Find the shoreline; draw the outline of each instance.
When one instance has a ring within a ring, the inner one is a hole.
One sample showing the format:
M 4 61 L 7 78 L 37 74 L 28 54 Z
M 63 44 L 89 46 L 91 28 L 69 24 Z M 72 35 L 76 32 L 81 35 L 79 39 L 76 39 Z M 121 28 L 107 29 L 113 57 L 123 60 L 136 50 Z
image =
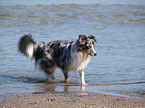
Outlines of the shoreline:
M 0 107 L 3 108 L 11 108 L 15 107 L 15 108 L 19 107 L 26 108 L 32 107 L 39 108 L 41 107 L 46 108 L 49 106 L 51 108 L 59 107 L 60 108 L 68 108 L 66 107 L 73 108 L 83 108 L 98 107 L 96 108 L 113 107 L 119 108 L 126 107 L 132 108 L 137 107 L 144 108 L 145 106 L 145 93 L 141 94 L 141 93 L 138 95 L 142 95 L 142 99 L 136 98 L 119 96 L 106 94 L 100 93 L 88 92 L 84 92 L 62 93 L 58 93 L 34 92 L 34 93 L 16 94 L 15 94 L 12 96 L 8 96 L 6 100 L 7 101 L 0 102 Z

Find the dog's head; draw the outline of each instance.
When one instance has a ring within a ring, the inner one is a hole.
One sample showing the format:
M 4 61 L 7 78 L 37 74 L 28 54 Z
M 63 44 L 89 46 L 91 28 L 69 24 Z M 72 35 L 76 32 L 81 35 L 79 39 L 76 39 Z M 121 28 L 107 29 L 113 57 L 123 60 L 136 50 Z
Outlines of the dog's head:
M 91 56 L 96 56 L 97 54 L 94 48 L 95 46 L 95 41 L 97 44 L 96 38 L 93 36 L 92 35 L 88 37 L 84 35 L 79 35 L 78 44 L 78 53 L 80 51 L 86 53 Z

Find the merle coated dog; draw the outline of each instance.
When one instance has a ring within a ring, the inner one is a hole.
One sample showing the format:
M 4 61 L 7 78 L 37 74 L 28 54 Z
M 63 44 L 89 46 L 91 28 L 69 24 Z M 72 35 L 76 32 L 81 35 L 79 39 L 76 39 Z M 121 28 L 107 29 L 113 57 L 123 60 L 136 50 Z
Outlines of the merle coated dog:
M 96 40 L 94 36 L 92 36 L 92 35 L 88 37 L 84 35 L 79 35 L 79 39 L 76 41 L 69 41 L 65 40 L 63 41 L 59 40 L 50 42 L 49 43 L 39 42 L 35 42 L 31 35 L 29 34 L 30 35 L 25 35 L 19 40 L 18 47 L 19 51 L 23 54 L 30 58 L 34 58 L 35 60 L 35 66 L 37 67 L 46 73 L 49 77 L 50 78 L 54 79 L 55 78 L 54 75 L 53 75 L 57 67 L 61 68 L 63 72 L 65 78 L 65 82 L 68 83 L 69 81 L 68 72 L 71 71 L 75 71 L 80 73 L 81 84 L 84 85 L 85 85 L 84 72 L 85 68 L 90 61 L 91 56 L 95 56 L 97 55 L 95 50 L 94 49 Z

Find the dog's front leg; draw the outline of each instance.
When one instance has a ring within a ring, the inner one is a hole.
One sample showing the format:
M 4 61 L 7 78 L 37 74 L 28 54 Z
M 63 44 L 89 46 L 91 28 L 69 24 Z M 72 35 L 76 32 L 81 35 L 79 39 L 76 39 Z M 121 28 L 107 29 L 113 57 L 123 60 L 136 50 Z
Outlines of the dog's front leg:
M 69 81 L 68 70 L 63 70 L 63 72 L 65 79 L 65 83 L 68 83 Z
M 84 70 L 80 70 L 82 71 L 79 71 L 80 75 L 81 85 L 87 85 L 85 82 L 84 74 Z

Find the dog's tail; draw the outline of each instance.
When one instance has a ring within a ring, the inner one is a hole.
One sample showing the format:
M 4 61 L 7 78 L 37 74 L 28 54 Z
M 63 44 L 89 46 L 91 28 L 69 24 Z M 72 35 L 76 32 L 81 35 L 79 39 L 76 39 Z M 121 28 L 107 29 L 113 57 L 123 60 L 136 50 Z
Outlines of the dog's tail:
M 34 59 L 34 46 L 36 43 L 32 37 L 32 35 L 30 34 L 28 35 L 24 35 L 24 36 L 20 38 L 18 45 L 18 50 L 23 54 L 28 57 L 32 59 L 33 57 Z

